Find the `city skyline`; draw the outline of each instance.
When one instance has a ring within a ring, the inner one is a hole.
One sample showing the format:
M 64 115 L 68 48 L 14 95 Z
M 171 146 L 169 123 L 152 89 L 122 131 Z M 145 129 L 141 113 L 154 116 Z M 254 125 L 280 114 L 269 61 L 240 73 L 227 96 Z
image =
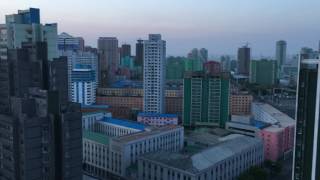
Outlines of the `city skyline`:
M 167 0 L 152 2 L 144 0 L 136 1 L 127 1 L 129 0 L 117 1 L 111 0 L 106 3 L 95 0 L 89 2 L 81 0 L 76 3 L 70 1 L 66 2 L 59 0 L 52 2 L 46 0 L 42 1 L 31 0 L 31 1 L 4 0 L 0 8 L 0 21 L 5 22 L 5 15 L 13 13 L 18 9 L 25 9 L 31 7 L 40 8 L 42 13 L 42 17 L 41 21 L 45 23 L 52 22 L 58 22 L 58 33 L 67 32 L 76 36 L 82 36 L 88 45 L 96 47 L 98 38 L 105 36 L 117 37 L 119 40 L 119 44 L 127 43 L 133 46 L 138 38 L 147 39 L 146 34 L 153 33 L 161 33 L 168 43 L 168 51 L 167 55 L 182 55 L 186 56 L 191 49 L 195 47 L 199 48 L 203 47 L 209 49 L 209 55 L 236 54 L 237 48 L 249 42 L 253 56 L 270 56 L 275 57 L 275 45 L 278 40 L 286 40 L 288 44 L 288 55 L 294 54 L 298 53 L 301 47 L 306 46 L 317 49 L 319 37 L 315 34 L 320 30 L 320 25 L 316 24 L 317 20 L 320 16 L 320 13 L 314 13 L 320 2 L 312 1 L 307 4 L 301 1 L 289 1 L 287 0 L 279 2 L 274 0 L 266 2 L 255 2 L 251 0 L 246 0 L 239 3 L 232 1 L 221 2 L 205 0 L 200 2 L 192 0 L 184 0 L 181 7 L 181 1 L 172 2 Z M 307 8 L 309 11 L 299 11 Z M 191 18 L 184 18 L 189 14 Z M 62 6 L 65 8 L 52 8 Z

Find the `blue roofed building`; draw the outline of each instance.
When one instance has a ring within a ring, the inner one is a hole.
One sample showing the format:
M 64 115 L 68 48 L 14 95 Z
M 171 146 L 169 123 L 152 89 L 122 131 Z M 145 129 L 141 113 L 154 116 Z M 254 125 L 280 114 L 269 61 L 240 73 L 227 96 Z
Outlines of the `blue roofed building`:
M 178 115 L 174 114 L 164 114 L 148 112 L 140 112 L 137 117 L 137 121 L 148 125 L 155 126 L 175 125 L 178 125 Z
M 141 123 L 133 121 L 121 119 L 118 119 L 110 117 L 104 117 L 104 118 L 97 122 L 95 127 L 97 132 L 110 136 L 114 137 L 115 136 L 121 136 L 134 133 L 141 132 L 145 130 L 147 126 Z

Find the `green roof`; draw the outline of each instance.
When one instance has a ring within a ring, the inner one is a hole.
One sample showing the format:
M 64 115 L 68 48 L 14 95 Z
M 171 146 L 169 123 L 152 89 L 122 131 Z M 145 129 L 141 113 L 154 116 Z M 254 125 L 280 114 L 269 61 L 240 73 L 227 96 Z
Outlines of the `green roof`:
M 84 130 L 83 133 L 83 138 L 89 139 L 89 140 L 97 142 L 103 144 L 108 145 L 109 143 L 109 137 L 103 134 L 99 133 L 92 132 L 90 131 Z

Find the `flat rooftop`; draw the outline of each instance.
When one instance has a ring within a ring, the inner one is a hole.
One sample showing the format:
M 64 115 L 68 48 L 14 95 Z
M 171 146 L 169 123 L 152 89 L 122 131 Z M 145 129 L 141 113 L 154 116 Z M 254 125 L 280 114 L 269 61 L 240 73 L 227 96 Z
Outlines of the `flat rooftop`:
M 134 133 L 126 135 L 113 138 L 113 141 L 116 141 L 122 143 L 126 143 L 128 142 L 137 140 L 143 138 L 152 136 L 163 132 L 175 129 L 182 128 L 183 128 L 182 126 L 174 125 L 167 125 L 169 126 L 155 127 L 149 127 L 151 128 L 145 131 Z
M 244 150 L 258 144 L 262 146 L 262 142 L 260 139 L 248 137 L 241 135 L 231 137 L 227 140 L 221 142 L 211 147 L 206 148 L 194 146 L 184 148 L 181 152 L 177 153 L 167 152 L 152 153 L 142 156 L 142 160 L 143 159 L 159 164 L 163 164 L 167 166 L 172 167 L 195 174 L 212 166 L 238 153 L 240 153 Z
M 97 142 L 101 144 L 108 145 L 109 143 L 110 137 L 100 133 L 91 132 L 91 131 L 84 130 L 83 133 L 83 138 L 88 139 L 92 141 L 93 141 Z
M 152 113 L 151 113 L 142 112 L 138 114 L 138 116 L 147 117 L 153 117 L 168 118 L 177 118 L 179 117 L 175 114 L 166 114 Z
M 108 123 L 116 125 L 121 126 L 128 128 L 134 129 L 142 131 L 144 131 L 146 127 L 147 126 L 143 124 L 138 122 L 128 120 L 112 118 L 110 117 L 105 117 L 100 121 L 103 122 Z

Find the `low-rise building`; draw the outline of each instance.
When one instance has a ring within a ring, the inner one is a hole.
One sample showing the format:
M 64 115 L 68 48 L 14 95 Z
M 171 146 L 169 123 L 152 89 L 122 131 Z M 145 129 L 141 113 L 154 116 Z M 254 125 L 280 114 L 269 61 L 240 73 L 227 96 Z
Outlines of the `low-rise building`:
M 153 179 L 166 180 L 172 179 L 177 180 L 203 180 L 210 179 L 214 180 L 229 179 L 234 179 L 240 175 L 243 172 L 254 166 L 260 166 L 263 162 L 263 145 L 261 140 L 257 138 L 253 138 L 240 135 L 225 138 L 215 145 L 208 147 L 195 144 L 191 146 L 187 146 L 181 151 L 177 153 L 173 153 L 163 152 L 146 154 L 139 159 L 138 170 L 139 180 Z
M 263 139 L 264 143 L 265 153 L 265 158 L 269 160 L 275 161 L 289 153 L 293 150 L 294 138 L 295 124 L 295 120 L 268 104 L 262 103 L 252 103 L 252 110 L 254 118 L 260 121 L 270 123 L 271 126 L 263 129 L 259 132 L 259 136 Z
M 96 122 L 106 117 L 110 117 L 111 119 L 111 113 L 107 112 L 101 112 L 103 111 L 99 112 L 99 111 L 97 112 L 88 112 L 82 113 L 82 122 L 83 130 L 87 130 L 94 131 L 94 126 Z
M 254 137 L 259 137 L 259 134 L 262 129 L 267 127 L 271 125 L 270 124 L 264 123 L 260 121 L 257 121 L 252 119 L 248 122 L 243 122 L 231 121 L 226 123 L 226 129 L 234 133 L 242 134 L 247 136 Z
M 141 124 L 122 120 L 107 118 L 97 122 L 97 128 L 99 132 L 84 131 L 83 144 L 84 152 L 83 150 L 84 167 L 85 173 L 91 176 L 103 179 L 127 179 L 130 169 L 137 166 L 138 158 L 145 153 L 164 151 L 176 152 L 181 150 L 183 146 L 184 132 L 183 127 L 173 125 L 161 127 L 147 127 Z
M 149 113 L 139 113 L 137 117 L 137 121 L 148 125 L 155 126 L 176 125 L 178 125 L 178 116 L 175 114 L 167 114 Z

